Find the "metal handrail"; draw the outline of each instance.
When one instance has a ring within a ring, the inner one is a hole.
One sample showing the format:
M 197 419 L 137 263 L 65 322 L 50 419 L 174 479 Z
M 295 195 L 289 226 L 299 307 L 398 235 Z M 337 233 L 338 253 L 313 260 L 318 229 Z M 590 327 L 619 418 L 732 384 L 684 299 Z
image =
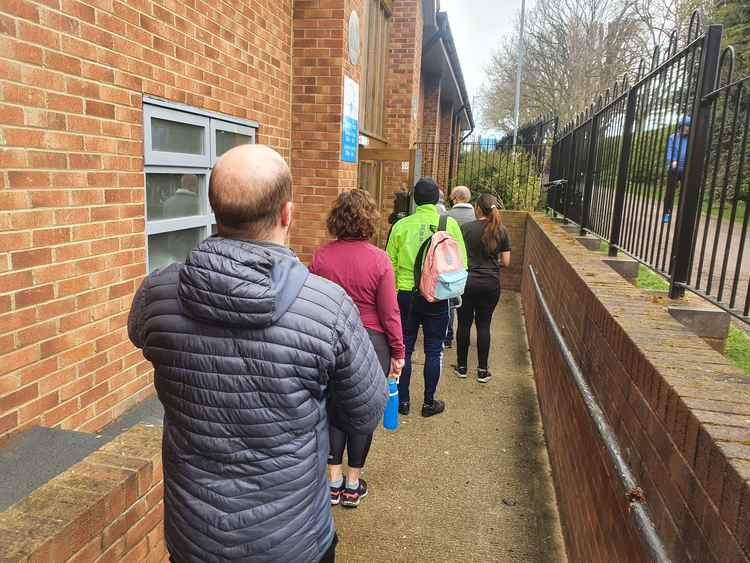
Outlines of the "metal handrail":
M 633 515 L 636 526 L 651 556 L 651 560 L 656 563 L 672 563 L 657 531 L 648 509 L 645 504 L 645 497 L 623 455 L 618 440 L 585 377 L 576 362 L 546 302 L 533 267 L 529 264 L 529 271 L 537 298 L 542 307 L 545 319 L 552 332 L 592 420 L 605 446 L 623 487 L 629 506 L 629 513 Z

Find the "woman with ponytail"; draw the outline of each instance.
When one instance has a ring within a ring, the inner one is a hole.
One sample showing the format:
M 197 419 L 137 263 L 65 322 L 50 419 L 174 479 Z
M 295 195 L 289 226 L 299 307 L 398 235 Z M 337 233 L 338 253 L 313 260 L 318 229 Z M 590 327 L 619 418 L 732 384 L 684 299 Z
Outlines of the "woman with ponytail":
M 458 311 L 457 352 L 457 364 L 454 371 L 458 377 L 466 378 L 468 370 L 467 364 L 471 327 L 476 321 L 478 356 L 478 382 L 487 383 L 492 376 L 488 369 L 488 360 L 490 345 L 490 328 L 492 317 L 500 297 L 500 268 L 509 266 L 511 248 L 507 230 L 502 223 L 497 197 L 483 193 L 477 200 L 475 209 L 478 220 L 464 224 L 462 228 L 469 261 L 469 274 L 462 304 Z

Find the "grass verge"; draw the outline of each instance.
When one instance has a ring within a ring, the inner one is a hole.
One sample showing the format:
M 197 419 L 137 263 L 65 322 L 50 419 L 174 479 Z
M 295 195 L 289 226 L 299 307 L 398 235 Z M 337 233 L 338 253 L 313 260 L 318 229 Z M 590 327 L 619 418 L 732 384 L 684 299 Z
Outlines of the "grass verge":
M 750 376 L 750 336 L 746 333 L 732 324 L 730 324 L 724 355 L 736 366 Z M 636 286 L 643 289 L 658 290 L 668 290 L 669 286 L 668 282 L 663 278 L 644 265 L 640 265 L 638 277 L 636 281 Z
M 665 290 L 669 289 L 669 285 L 667 281 L 647 267 L 641 264 L 639 268 L 639 272 L 636 281 L 636 286 L 643 289 L 660 290 Z
M 727 358 L 731 360 L 736 366 L 745 372 L 745 374 L 750 376 L 750 336 L 746 333 L 733 325 L 730 325 L 729 333 L 727 338 L 725 354 Z

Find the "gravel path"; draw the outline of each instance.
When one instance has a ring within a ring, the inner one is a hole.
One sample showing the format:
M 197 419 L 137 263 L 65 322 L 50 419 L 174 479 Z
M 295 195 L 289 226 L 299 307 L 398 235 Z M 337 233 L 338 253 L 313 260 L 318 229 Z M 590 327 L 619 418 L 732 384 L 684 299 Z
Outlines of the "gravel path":
M 451 374 L 456 352 L 447 350 L 445 369 L 437 396 L 447 402 L 446 413 L 424 420 L 417 412 L 401 419 L 402 424 L 397 433 L 377 432 L 364 474 L 371 492 L 357 510 L 333 507 L 340 541 L 336 561 L 397 563 L 478 562 L 558 563 L 566 561 L 524 330 L 519 295 L 506 291 L 495 315 L 490 366 L 496 377 L 487 384 L 477 384 L 472 367 L 469 379 L 460 380 Z M 422 396 L 421 359 L 417 356 L 418 370 L 413 379 L 412 396 Z M 471 352 L 470 366 L 477 361 Z

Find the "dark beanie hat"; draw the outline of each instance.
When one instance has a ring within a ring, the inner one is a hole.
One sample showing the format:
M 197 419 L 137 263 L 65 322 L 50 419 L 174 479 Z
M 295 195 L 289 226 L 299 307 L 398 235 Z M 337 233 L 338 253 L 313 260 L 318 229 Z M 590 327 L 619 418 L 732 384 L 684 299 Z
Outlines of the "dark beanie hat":
M 439 186 L 432 178 L 424 177 L 419 179 L 414 188 L 414 200 L 416 205 L 435 204 L 439 202 Z

